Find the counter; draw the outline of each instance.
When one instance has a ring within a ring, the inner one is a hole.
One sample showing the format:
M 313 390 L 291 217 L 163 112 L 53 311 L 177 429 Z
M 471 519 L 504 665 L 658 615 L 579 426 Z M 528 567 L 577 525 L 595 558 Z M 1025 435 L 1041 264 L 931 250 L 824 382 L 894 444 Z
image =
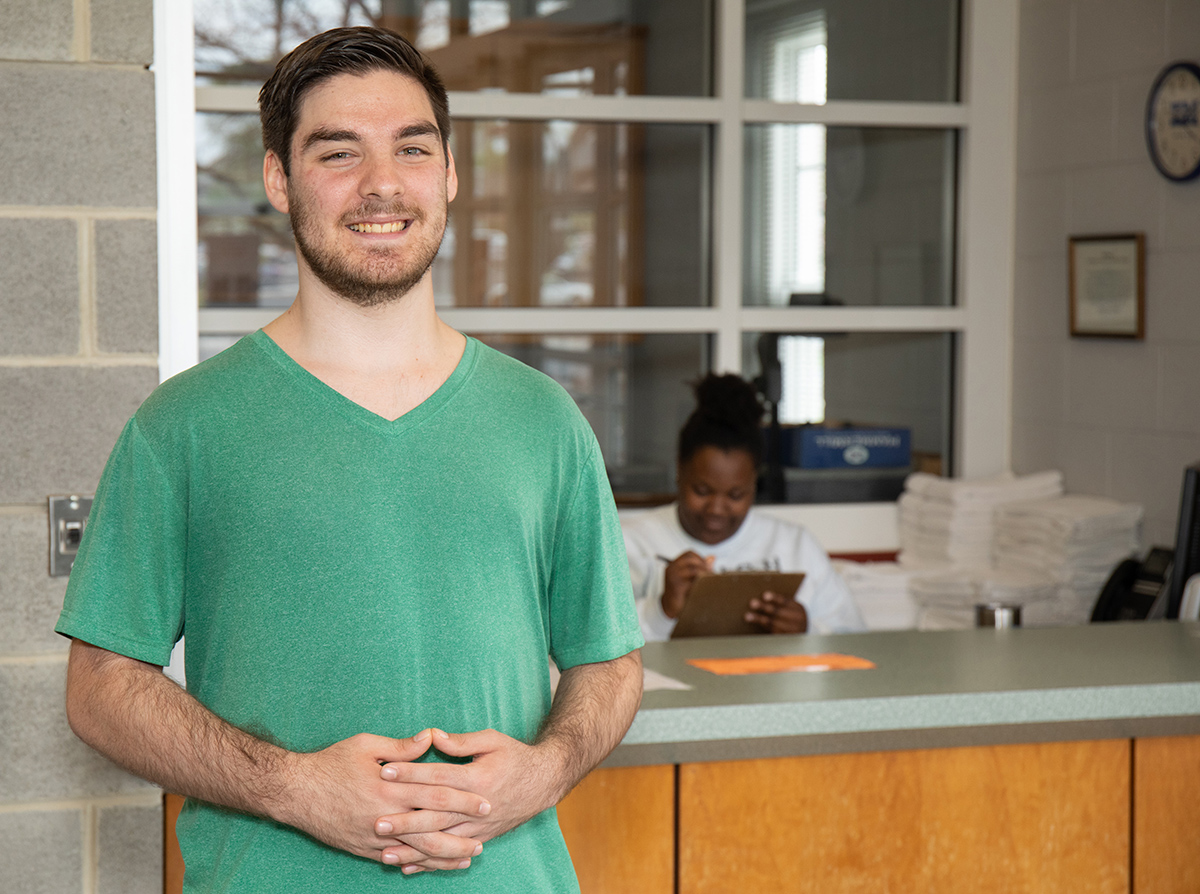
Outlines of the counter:
M 1200 733 L 1200 623 L 1116 623 L 1067 628 L 1021 628 L 1005 630 L 897 631 L 831 636 L 712 638 L 648 644 L 643 651 L 644 666 L 693 687 L 690 691 L 648 691 L 630 731 L 604 766 L 686 762 L 859 751 Z M 720 677 L 686 664 L 687 659 L 825 652 L 849 654 L 873 661 L 875 669 Z
M 1200 825 L 1200 624 L 1142 623 L 1042 629 L 878 632 L 859 635 L 731 638 L 648 644 L 642 655 L 646 668 L 694 687 L 649 692 L 620 747 L 560 805 L 559 817 L 586 894 L 625 891 L 701 894 L 733 890 L 987 892 L 1192 892 L 1200 890 L 1200 851 L 1193 844 Z M 686 664 L 687 659 L 828 653 L 850 654 L 874 662 L 872 669 L 720 677 Z

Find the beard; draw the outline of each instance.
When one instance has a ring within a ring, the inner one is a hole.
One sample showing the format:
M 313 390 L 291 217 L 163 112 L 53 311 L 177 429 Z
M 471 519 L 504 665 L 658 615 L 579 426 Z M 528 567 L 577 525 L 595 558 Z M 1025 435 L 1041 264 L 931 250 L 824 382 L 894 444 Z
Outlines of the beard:
M 375 307 L 401 299 L 418 284 L 432 265 L 444 237 L 448 206 L 443 202 L 440 214 L 433 221 L 433 226 L 422 232 L 429 219 L 424 211 L 397 203 L 369 202 L 342 216 L 338 226 L 344 227 L 372 216 L 412 218 L 409 227 L 418 237 L 404 249 L 404 255 L 398 257 L 395 248 L 365 248 L 367 258 L 357 261 L 322 237 L 307 200 L 289 190 L 292 229 L 298 251 L 319 281 L 336 294 L 361 307 Z

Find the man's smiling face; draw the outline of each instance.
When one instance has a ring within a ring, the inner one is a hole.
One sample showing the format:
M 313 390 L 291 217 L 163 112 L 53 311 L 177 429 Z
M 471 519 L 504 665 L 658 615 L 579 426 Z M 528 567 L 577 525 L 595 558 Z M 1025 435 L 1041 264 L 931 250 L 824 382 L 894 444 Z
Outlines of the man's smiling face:
M 446 156 L 427 94 L 416 81 L 393 71 L 379 70 L 362 75 L 342 74 L 320 83 L 303 99 L 292 143 L 290 176 L 284 176 L 277 158 L 269 152 L 265 166 L 268 195 L 276 208 L 290 214 L 301 261 L 327 289 L 361 306 L 375 306 L 402 298 L 427 275 L 445 233 L 448 205 L 456 193 L 457 181 L 452 158 Z

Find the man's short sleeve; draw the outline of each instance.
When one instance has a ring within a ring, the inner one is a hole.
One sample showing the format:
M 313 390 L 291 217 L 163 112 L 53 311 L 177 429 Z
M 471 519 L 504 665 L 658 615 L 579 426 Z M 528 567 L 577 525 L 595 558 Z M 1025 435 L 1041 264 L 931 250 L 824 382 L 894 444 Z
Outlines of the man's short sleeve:
M 551 655 L 560 669 L 617 658 L 644 645 L 635 609 L 624 544 L 609 484 L 594 439 L 580 472 L 577 485 L 558 529 L 550 588 Z
M 163 460 L 143 436 L 135 418 L 127 424 L 105 467 L 70 578 L 62 612 L 55 628 L 57 632 L 148 663 L 167 665 L 174 643 L 182 636 L 184 559 L 186 551 L 186 515 L 177 491 L 180 486 L 167 475 Z

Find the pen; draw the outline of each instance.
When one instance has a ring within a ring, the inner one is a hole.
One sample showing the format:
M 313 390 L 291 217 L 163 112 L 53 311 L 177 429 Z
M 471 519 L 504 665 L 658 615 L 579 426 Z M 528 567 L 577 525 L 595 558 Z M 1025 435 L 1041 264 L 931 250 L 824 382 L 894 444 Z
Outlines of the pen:
M 665 562 L 669 564 L 674 560 L 669 557 L 661 554 L 656 554 L 656 558 Z

